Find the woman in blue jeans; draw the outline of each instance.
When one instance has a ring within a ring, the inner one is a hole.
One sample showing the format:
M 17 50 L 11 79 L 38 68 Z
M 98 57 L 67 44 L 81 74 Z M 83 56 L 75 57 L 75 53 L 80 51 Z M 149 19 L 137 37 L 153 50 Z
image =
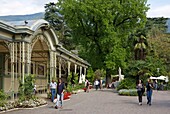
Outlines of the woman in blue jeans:
M 55 107 L 57 110 L 60 104 L 60 108 L 62 108 L 63 104 L 64 93 L 63 93 L 65 88 L 64 85 L 64 84 L 61 79 L 58 80 L 57 89 L 57 102 Z
M 151 79 L 148 79 L 148 81 L 146 85 L 147 91 L 147 105 L 148 103 L 151 107 L 151 101 L 152 95 L 153 83 L 152 84 Z
M 52 81 L 50 84 L 51 96 L 52 94 L 51 99 L 52 103 L 53 101 L 56 96 L 56 90 L 57 84 L 54 80 L 53 78 Z

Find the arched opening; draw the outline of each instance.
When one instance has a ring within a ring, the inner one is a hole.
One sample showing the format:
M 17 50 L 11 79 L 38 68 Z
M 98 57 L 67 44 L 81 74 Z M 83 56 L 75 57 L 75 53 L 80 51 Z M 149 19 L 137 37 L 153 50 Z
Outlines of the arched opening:
M 11 72 L 10 68 L 11 70 L 10 59 L 10 53 L 7 45 L 4 40 L 0 40 L 0 90 L 6 88 L 9 90 L 10 87 L 3 87 L 5 86 L 4 80 L 5 81 L 6 80 L 9 81 L 9 82 L 8 84 L 5 85 L 10 85 L 9 86 L 11 85 L 9 83 L 10 83 L 10 79 L 11 78 L 7 78 L 5 79 L 5 74 L 6 76 L 6 77 L 10 77 L 6 75 L 9 73 L 7 72 Z
M 37 91 L 43 91 L 47 89 L 47 85 L 50 79 L 49 75 L 50 73 L 49 68 L 50 68 L 49 64 L 50 66 L 50 56 L 49 52 L 50 48 L 48 44 L 48 42 L 45 37 L 46 36 L 41 35 L 37 35 L 35 38 L 35 39 L 32 46 L 31 61 L 31 66 L 30 73 L 35 75 L 36 77 L 36 81 L 35 83 L 37 87 Z

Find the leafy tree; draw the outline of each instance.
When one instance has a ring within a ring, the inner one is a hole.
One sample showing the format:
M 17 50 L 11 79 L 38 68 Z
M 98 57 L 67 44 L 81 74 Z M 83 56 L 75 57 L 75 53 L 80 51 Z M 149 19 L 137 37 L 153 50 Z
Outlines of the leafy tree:
M 132 78 L 135 77 L 137 81 L 142 75 L 143 77 L 145 73 L 149 73 L 149 71 L 148 66 L 147 66 L 145 61 L 141 60 L 139 60 L 133 61 L 133 60 L 129 62 L 128 67 L 126 70 L 126 74 L 125 75 Z
M 56 6 L 60 9 L 60 13 L 64 16 L 66 22 L 71 29 L 74 41 L 79 45 L 81 44 L 80 53 L 84 59 L 86 59 L 91 63 L 93 68 L 98 69 L 104 68 L 106 71 L 106 79 L 107 83 L 110 82 L 111 75 L 112 71 L 116 70 L 120 66 L 125 68 L 126 63 L 125 63 L 127 52 L 126 48 L 127 44 L 127 36 L 132 33 L 136 29 L 142 27 L 146 20 L 146 13 L 148 9 L 147 0 L 104 0 L 106 1 L 100 0 L 59 0 Z
M 60 14 L 60 10 L 55 3 L 51 2 L 45 5 L 45 20 L 47 20 L 50 24 L 56 31 L 56 33 L 58 36 L 60 42 L 66 49 L 70 50 L 75 48 L 75 45 L 73 45 L 71 34 L 71 30 L 67 25 L 64 19 L 64 16 Z
M 55 3 L 51 2 L 50 3 L 45 5 L 45 20 L 47 20 L 55 29 L 56 30 L 61 30 L 62 26 L 61 26 L 63 22 L 63 16 L 59 13 L 59 9 L 57 8 Z
M 132 78 L 125 78 L 125 79 L 121 81 L 117 88 L 117 90 L 126 89 L 135 89 L 136 88 L 136 84 L 134 82 L 136 81 Z
M 128 63 L 128 69 L 127 67 L 125 76 L 131 78 L 136 78 L 136 80 L 143 79 L 141 80 L 146 81 L 148 77 L 149 78 L 151 76 L 159 76 L 161 74 L 165 74 L 166 72 L 166 71 L 165 67 L 164 62 L 163 60 L 156 57 L 151 56 L 147 56 L 145 60 L 137 60 L 133 61 L 133 60 Z M 158 75 L 157 68 L 158 68 L 162 69 L 158 72 L 160 73 Z
M 91 82 L 93 82 L 95 77 L 95 75 L 93 69 L 90 67 L 89 69 L 88 67 L 87 74 L 86 78 Z
M 147 35 L 148 39 L 147 37 L 148 47 L 148 52 L 147 52 L 149 56 L 154 56 L 152 57 L 159 59 L 157 60 L 162 60 L 164 64 L 162 65 L 166 68 L 166 72 L 170 70 L 168 69 L 170 65 L 169 62 L 170 64 L 170 41 L 169 43 L 170 36 L 169 34 L 165 34 L 167 28 L 166 26 L 167 18 L 149 18 L 147 22 L 146 27 L 148 30 Z M 157 67 L 160 68 L 160 67 L 161 66 Z M 151 23 L 153 24 L 150 24 Z
M 102 69 L 103 70 L 98 69 L 94 72 L 95 78 L 96 79 L 104 79 L 105 75 L 105 71 Z
M 147 44 L 148 46 L 147 42 L 146 37 L 147 39 L 147 33 L 145 28 L 140 28 L 138 29 L 128 37 L 128 42 L 127 40 L 128 44 L 127 47 L 129 47 L 129 53 L 130 53 L 129 57 L 133 57 L 128 59 L 132 60 L 144 60 L 146 56 L 147 48 Z

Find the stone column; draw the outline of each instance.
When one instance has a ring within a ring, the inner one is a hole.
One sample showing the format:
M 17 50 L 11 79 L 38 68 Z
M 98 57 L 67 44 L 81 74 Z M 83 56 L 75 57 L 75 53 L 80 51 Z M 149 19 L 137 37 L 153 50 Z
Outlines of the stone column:
M 18 62 L 19 64 L 18 59 L 18 46 L 17 48 L 18 44 L 19 43 L 15 43 L 15 87 L 13 88 L 18 88 L 17 82 L 18 80 Z M 17 97 L 17 92 L 16 94 L 16 99 Z
M 68 61 L 68 77 L 70 74 L 70 67 L 71 63 L 72 62 Z
M 76 75 L 77 71 L 77 64 L 75 64 L 75 72 L 74 72 Z
M 36 74 L 36 62 L 33 62 L 33 74 Z
M 82 66 L 80 66 L 80 74 L 79 79 L 79 83 L 82 83 Z
M 14 59 L 15 61 L 14 53 L 15 55 L 14 51 L 15 47 L 14 43 L 11 43 L 11 79 L 12 91 L 11 90 L 12 94 L 12 100 L 14 100 L 14 86 L 15 88 L 14 81 L 14 61 L 15 63 Z
M 25 42 L 22 42 L 22 82 L 24 85 L 25 79 L 24 81 L 25 75 Z
M 57 64 L 56 53 L 54 51 L 54 70 L 53 68 L 54 72 L 54 76 L 56 79 L 56 72 Z
M 35 62 L 35 73 L 38 77 L 38 64 L 39 63 Z
M 31 54 L 30 49 L 31 47 L 29 43 L 27 43 L 27 72 L 28 76 L 31 72 L 30 73 L 31 63 Z
M 53 73 L 55 72 L 53 72 L 54 62 L 53 53 L 55 52 L 51 51 L 50 52 L 50 82 L 51 82 L 54 75 Z
M 57 58 L 59 59 L 59 78 L 61 78 L 61 58 Z
M 47 61 L 47 65 L 45 66 L 47 66 L 46 71 L 47 69 L 47 84 L 50 83 L 49 80 L 49 61 Z
M 84 82 L 86 78 L 86 68 L 84 66 Z
M 22 69 L 21 71 L 22 59 L 22 44 L 23 43 L 19 42 L 19 71 L 20 81 L 22 79 L 21 76 L 22 75 L 21 73 Z
M 86 68 L 84 66 L 84 74 L 86 77 Z
M 5 62 L 5 75 L 8 74 L 8 63 L 9 59 L 8 56 L 5 56 L 6 61 Z M 10 51 L 8 52 L 10 53 Z M 9 54 L 9 55 L 10 55 L 11 54 Z

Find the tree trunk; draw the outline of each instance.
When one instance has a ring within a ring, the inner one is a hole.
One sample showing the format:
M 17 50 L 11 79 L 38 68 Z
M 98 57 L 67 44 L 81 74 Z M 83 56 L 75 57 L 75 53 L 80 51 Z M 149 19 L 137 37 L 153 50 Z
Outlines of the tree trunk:
M 107 68 L 106 71 L 106 87 L 108 87 L 108 84 L 112 83 L 111 82 L 111 70 Z
M 140 60 L 144 60 L 143 54 L 144 56 L 143 52 L 144 54 L 143 47 L 140 51 Z

